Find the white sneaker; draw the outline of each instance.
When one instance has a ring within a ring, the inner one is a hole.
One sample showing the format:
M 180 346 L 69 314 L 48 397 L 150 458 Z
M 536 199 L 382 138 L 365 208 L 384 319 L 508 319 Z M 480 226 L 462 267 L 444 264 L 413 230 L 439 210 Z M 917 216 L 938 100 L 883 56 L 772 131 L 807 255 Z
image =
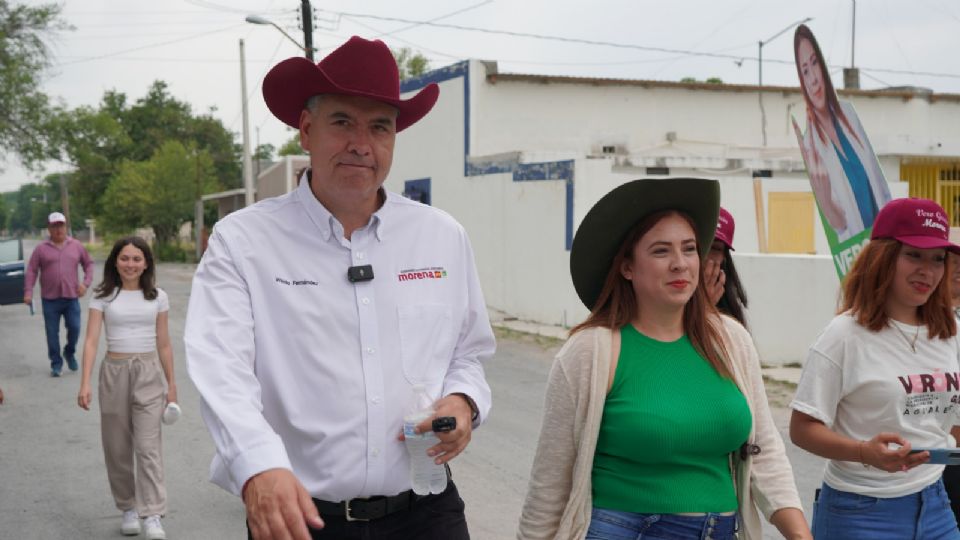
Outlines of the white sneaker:
M 121 529 L 123 535 L 128 536 L 132 536 L 139 535 L 141 531 L 141 527 L 139 517 L 136 511 L 131 509 L 123 512 L 123 515 Z
M 164 530 L 162 527 L 159 515 L 152 515 L 144 519 L 145 535 L 147 540 L 166 540 L 166 535 Z

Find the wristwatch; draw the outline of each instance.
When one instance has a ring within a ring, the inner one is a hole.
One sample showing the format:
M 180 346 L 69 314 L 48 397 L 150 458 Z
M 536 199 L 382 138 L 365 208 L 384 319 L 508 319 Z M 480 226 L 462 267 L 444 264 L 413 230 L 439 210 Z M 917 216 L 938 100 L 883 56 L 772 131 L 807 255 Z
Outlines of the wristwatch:
M 471 409 L 472 413 L 471 421 L 476 421 L 479 415 L 479 411 L 477 406 L 473 399 L 469 396 L 467 394 L 458 392 L 451 395 L 455 395 L 462 396 L 466 400 Z

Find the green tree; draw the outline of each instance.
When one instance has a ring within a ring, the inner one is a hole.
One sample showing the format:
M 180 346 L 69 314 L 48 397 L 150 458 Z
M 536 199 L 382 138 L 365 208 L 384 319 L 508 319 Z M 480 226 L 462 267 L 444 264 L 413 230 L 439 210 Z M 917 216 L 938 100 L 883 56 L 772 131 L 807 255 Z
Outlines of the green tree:
M 125 161 L 142 162 L 150 159 L 167 141 L 176 141 L 206 151 L 213 163 L 215 182 L 206 193 L 241 186 L 239 151 L 233 140 L 233 136 L 213 114 L 214 110 L 195 117 L 189 105 L 174 98 L 169 92 L 166 83 L 156 80 L 149 88 L 145 96 L 130 105 L 125 94 L 111 90 L 105 93 L 98 107 L 85 107 L 60 111 L 56 119 L 57 146 L 60 153 L 60 159 L 73 165 L 69 186 L 72 207 L 86 217 L 96 216 L 103 218 L 106 212 L 103 197 Z
M 300 137 L 299 133 L 296 133 L 287 141 L 281 146 L 277 152 L 278 156 L 299 155 L 306 155 L 306 151 L 304 151 L 300 144 Z
M 108 91 L 99 108 L 83 107 L 68 111 L 61 111 L 55 120 L 58 143 L 62 160 L 74 165 L 69 177 L 68 188 L 71 195 L 71 209 L 87 217 L 102 215 L 101 199 L 119 166 L 133 151 L 133 142 L 121 123 L 117 107 L 122 107 L 126 96 Z
M 234 142 L 234 135 L 224 127 L 221 121 L 213 116 L 215 109 L 211 109 L 208 113 L 192 117 L 188 123 L 188 140 L 195 144 L 197 148 L 207 151 L 213 160 L 216 178 L 218 182 L 216 189 L 230 189 L 242 187 L 242 147 Z
M 105 192 L 103 203 L 105 210 L 103 217 L 105 228 L 114 231 L 122 231 L 141 226 L 152 227 L 160 246 L 170 245 L 175 238 L 180 226 L 193 218 L 194 204 L 199 194 L 215 190 L 217 185 L 214 161 L 206 150 L 186 147 L 178 141 L 166 141 L 147 162 L 124 161 Z
M 252 156 L 253 160 L 269 161 L 272 160 L 273 155 L 276 151 L 275 145 L 268 143 L 264 143 L 257 146 Z
M 12 232 L 21 234 L 34 232 L 45 227 L 47 215 L 53 210 L 53 204 L 59 209 L 59 193 L 52 190 L 50 182 L 30 183 L 21 185 L 14 197 L 15 203 L 9 216 L 9 228 Z
M 10 211 L 5 197 L 0 196 L 0 234 L 1 236 L 8 226 L 7 224 L 10 216 Z
M 391 50 L 397 64 L 401 80 L 417 77 L 426 73 L 429 69 L 429 60 L 419 52 L 414 53 L 410 48 L 406 47 L 395 50 Z
M 42 4 L 38 6 L 28 6 L 11 3 L 7 0 L 0 0 L 0 149 L 17 156 L 26 167 L 33 168 L 41 161 L 49 156 L 49 146 L 47 125 L 50 114 L 50 99 L 40 90 L 41 76 L 50 63 L 50 54 L 44 42 L 45 38 L 70 27 L 59 19 L 61 6 L 54 4 Z

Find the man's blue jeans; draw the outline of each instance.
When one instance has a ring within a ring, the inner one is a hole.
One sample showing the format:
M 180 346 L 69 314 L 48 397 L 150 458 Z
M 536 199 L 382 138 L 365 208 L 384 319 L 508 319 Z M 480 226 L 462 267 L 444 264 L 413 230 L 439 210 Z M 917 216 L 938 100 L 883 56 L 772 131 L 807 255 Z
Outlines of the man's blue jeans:
M 814 504 L 812 532 L 815 540 L 959 540 L 960 534 L 942 480 L 938 481 L 915 493 L 896 498 L 877 498 L 836 490 L 823 483 L 818 499 Z
M 58 298 L 56 299 L 42 299 L 42 309 L 44 318 L 48 353 L 52 371 L 58 372 L 62 370 L 64 359 L 60 352 L 59 337 L 60 318 L 63 317 L 67 333 L 67 342 L 63 349 L 63 355 L 69 359 L 75 359 L 76 348 L 80 331 L 80 322 L 81 316 L 79 300 L 75 298 Z

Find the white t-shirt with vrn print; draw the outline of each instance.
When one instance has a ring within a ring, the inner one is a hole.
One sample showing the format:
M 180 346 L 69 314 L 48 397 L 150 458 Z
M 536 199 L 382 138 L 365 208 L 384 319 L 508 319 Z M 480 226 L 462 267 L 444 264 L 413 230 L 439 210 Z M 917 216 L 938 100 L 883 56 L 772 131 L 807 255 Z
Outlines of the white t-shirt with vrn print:
M 926 328 L 907 325 L 891 320 L 890 325 L 875 333 L 861 326 L 849 314 L 841 314 L 833 319 L 810 348 L 791 408 L 821 421 L 837 433 L 858 440 L 869 440 L 881 432 L 897 433 L 916 447 L 955 447 L 956 442 L 950 433 L 951 426 L 960 423 L 957 403 L 960 398 L 960 353 L 956 338 L 930 340 Z M 943 470 L 943 465 L 922 465 L 905 472 L 890 473 L 855 462 L 829 460 L 823 481 L 834 489 L 876 497 L 891 498 L 913 493 L 939 480 Z M 916 335 L 916 353 L 910 347 Z
M 118 353 L 142 353 L 156 351 L 156 325 L 158 314 L 169 310 L 168 296 L 163 290 L 158 288 L 155 300 L 146 300 L 141 290 L 120 290 L 116 295 L 110 295 L 105 298 L 92 298 L 88 308 L 103 312 L 104 326 L 108 351 Z

